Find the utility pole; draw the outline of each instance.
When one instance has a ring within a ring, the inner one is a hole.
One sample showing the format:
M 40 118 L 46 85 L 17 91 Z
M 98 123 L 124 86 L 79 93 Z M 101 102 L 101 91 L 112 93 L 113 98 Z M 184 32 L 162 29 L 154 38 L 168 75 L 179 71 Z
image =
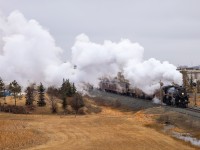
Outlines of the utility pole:
M 193 90 L 194 94 L 193 92 L 194 96 L 194 106 L 197 106 L 197 102 L 196 104 L 197 98 L 197 86 L 196 82 L 193 82 L 192 86 L 193 84 Z
M 6 89 L 4 89 L 4 104 L 6 104 Z
M 195 93 L 194 98 L 195 103 L 194 106 L 197 106 L 197 86 L 195 86 L 195 91 L 194 89 Z

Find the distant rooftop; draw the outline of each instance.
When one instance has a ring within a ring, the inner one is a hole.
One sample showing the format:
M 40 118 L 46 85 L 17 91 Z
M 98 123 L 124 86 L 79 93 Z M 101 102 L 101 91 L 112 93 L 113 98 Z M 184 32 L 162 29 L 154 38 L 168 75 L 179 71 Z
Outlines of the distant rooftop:
M 188 70 L 200 70 L 200 65 L 198 66 L 194 66 L 190 67 L 186 66 L 181 66 L 177 67 L 177 70 L 185 70 L 183 69 Z

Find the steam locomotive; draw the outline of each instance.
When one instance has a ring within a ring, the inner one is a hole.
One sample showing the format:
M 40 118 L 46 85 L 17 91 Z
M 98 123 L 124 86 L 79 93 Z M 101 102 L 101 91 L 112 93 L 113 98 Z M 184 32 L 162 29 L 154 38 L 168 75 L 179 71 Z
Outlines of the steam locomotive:
M 163 103 L 166 103 L 164 104 L 178 107 L 186 108 L 187 106 L 188 108 L 189 98 L 185 89 L 185 88 L 175 85 L 177 86 L 171 85 L 173 86 L 164 86 L 163 89 L 163 94 L 164 92 L 163 99 Z

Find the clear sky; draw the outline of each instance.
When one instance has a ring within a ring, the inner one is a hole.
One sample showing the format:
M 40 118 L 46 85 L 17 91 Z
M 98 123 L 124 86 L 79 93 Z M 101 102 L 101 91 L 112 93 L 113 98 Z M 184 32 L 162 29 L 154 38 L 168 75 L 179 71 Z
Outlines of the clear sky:
M 134 42 L 140 43 L 145 48 L 145 59 L 152 58 L 152 57 L 162 61 L 166 60 L 176 65 L 200 65 L 200 0 L 122 0 L 55 0 L 0 0 L 0 12 L 4 15 L 8 15 L 15 10 L 22 12 L 27 19 L 35 19 L 43 26 L 48 29 L 55 39 L 58 46 L 62 47 L 69 54 L 77 35 L 84 33 L 90 37 L 91 41 L 101 43 L 105 40 L 109 40 L 117 42 L 122 38 L 127 38 Z

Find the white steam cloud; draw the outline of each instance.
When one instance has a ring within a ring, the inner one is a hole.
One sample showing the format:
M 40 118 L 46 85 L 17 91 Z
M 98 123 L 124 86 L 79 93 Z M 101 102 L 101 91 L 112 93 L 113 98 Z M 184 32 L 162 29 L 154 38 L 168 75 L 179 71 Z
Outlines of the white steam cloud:
M 63 78 L 69 78 L 72 82 L 79 83 L 83 82 L 90 83 L 97 86 L 99 81 L 99 78 L 103 76 L 116 76 L 117 72 L 121 71 L 125 76 L 131 82 L 132 86 L 140 88 L 147 93 L 152 93 L 155 89 L 159 87 L 159 80 L 167 84 L 173 82 L 181 84 L 182 80 L 182 75 L 177 71 L 175 66 L 166 62 L 161 62 L 152 58 L 144 62 L 143 57 L 144 50 L 142 46 L 137 43 L 133 43 L 127 39 L 123 39 L 117 43 L 105 40 L 103 44 L 92 43 L 86 34 L 82 34 L 76 37 L 75 43 L 72 48 L 72 53 L 71 60 L 65 61 L 67 63 L 63 63 L 60 56 L 62 55 L 63 50 L 56 45 L 54 39 L 47 30 L 42 27 L 36 20 L 27 20 L 20 12 L 16 11 L 11 13 L 8 17 L 0 17 L 0 77 L 9 82 L 15 79 L 24 86 L 27 85 L 28 81 L 33 82 L 44 82 L 48 84 L 52 84 L 59 85 L 62 81 Z
M 56 46 L 54 40 L 47 30 L 45 30 L 36 20 L 31 20 L 27 21 L 21 13 L 16 11 L 12 13 L 6 18 L 0 17 L 0 32 L 1 37 L 0 39 L 3 45 L 0 49 L 0 76 L 5 80 L 9 82 L 15 79 L 21 83 L 21 84 L 26 85 L 28 81 L 32 82 L 37 81 L 43 81 L 46 77 L 44 72 L 47 68 L 49 66 L 53 65 L 57 65 L 61 63 L 59 56 L 62 51 L 62 49 Z

